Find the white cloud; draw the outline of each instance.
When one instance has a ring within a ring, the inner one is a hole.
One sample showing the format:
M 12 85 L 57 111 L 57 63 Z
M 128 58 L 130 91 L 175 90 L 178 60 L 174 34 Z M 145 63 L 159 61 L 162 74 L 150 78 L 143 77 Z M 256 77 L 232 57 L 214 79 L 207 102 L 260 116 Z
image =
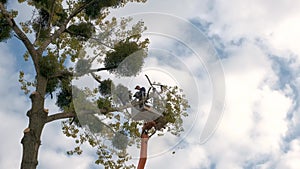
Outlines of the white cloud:
M 295 169 L 299 168 L 300 164 L 299 158 L 300 154 L 300 139 L 296 139 L 292 141 L 291 141 L 289 145 L 290 146 L 290 150 L 282 156 L 280 158 L 277 165 L 276 169 L 280 169 L 284 168 Z
M 216 168 L 243 168 L 248 161 L 254 160 L 253 157 L 265 154 L 272 155 L 272 153 L 280 153 L 281 138 L 287 129 L 287 125 L 285 121 L 285 117 L 292 102 L 282 93 L 275 91 L 271 91 L 269 86 L 264 82 L 269 78 L 273 78 L 274 74 L 271 68 L 270 62 L 264 54 L 256 47 L 250 44 L 246 44 L 231 50 L 231 57 L 224 61 L 224 68 L 226 75 L 226 100 L 226 109 L 220 125 L 215 134 L 204 146 L 212 157 L 212 161 L 216 162 Z
M 75 156 L 77 155 L 71 156 L 71 157 L 62 152 L 56 152 L 55 149 L 46 149 L 45 151 L 41 151 L 40 161 L 43 163 L 39 164 L 38 168 L 47 169 L 59 168 L 72 169 L 88 169 L 90 165 L 90 164 L 94 163 L 95 159 L 94 161 L 93 157 L 87 156 L 81 155 L 83 156 Z
M 146 166 L 146 168 L 196 168 L 194 169 L 203 168 L 209 168 L 210 164 L 210 160 L 205 151 L 200 145 L 190 145 L 188 146 L 187 146 L 182 149 L 176 149 L 168 152 L 156 157 L 148 159 Z M 149 148 L 150 150 L 153 146 L 153 145 L 150 139 L 149 144 Z
M 273 166 L 278 158 L 283 155 L 282 149 L 283 139 L 288 129 L 288 124 L 286 117 L 292 104 L 291 98 L 282 91 L 274 90 L 273 87 L 278 78 L 273 69 L 272 65 L 272 61 L 268 56 L 261 48 L 250 41 L 246 41 L 240 46 L 232 46 L 225 49 L 229 56 L 227 59 L 223 60 L 223 64 L 226 78 L 226 108 L 221 122 L 216 132 L 206 144 L 202 145 L 202 149 L 196 151 L 200 154 L 195 153 L 189 155 L 200 155 L 196 157 L 199 163 L 195 166 L 190 164 L 196 160 L 192 158 L 184 163 L 179 162 L 183 157 L 179 154 L 175 154 L 176 164 L 180 164 L 181 168 L 201 168 L 201 160 L 207 167 L 213 164 L 217 168 L 243 168 L 248 165 L 253 165 L 254 167 Z M 150 159 L 148 165 L 150 167 L 164 166 L 167 168 L 171 165 L 164 162 L 170 158 L 167 154 L 157 159 Z M 188 136 L 185 140 L 193 147 L 194 140 Z M 191 134 L 197 135 L 201 130 L 198 125 Z M 184 152 L 189 151 L 189 146 L 184 148 Z M 201 157 L 201 152 L 204 152 L 204 157 L 204 161 Z
M 203 0 L 199 1 L 195 0 L 183 1 L 165 0 L 164 1 L 156 0 L 149 0 L 144 4 L 137 3 L 131 4 L 127 4 L 127 6 L 126 7 L 121 9 L 117 9 L 112 12 L 113 15 L 124 16 L 130 15 L 136 13 L 144 13 L 151 12 L 166 13 L 171 15 L 178 16 L 186 18 L 191 17 L 189 16 L 194 15 L 200 11 L 206 11 L 207 9 L 207 4 L 211 4 L 209 0 Z
M 13 114 L 18 112 L 7 111 L 1 108 L 0 113 L 0 117 L 2 121 L 0 125 L 0 131 L 2 140 L 1 143 L 0 147 L 1 151 L 0 156 L 0 168 L 19 168 L 20 164 L 21 157 L 21 144 L 22 132 L 25 127 L 25 121 L 21 118 Z
M 300 14 L 299 10 L 300 2 L 290 0 L 275 2 L 270 0 L 264 1 L 240 1 L 236 0 L 226 1 L 219 0 L 211 1 L 204 0 L 200 1 L 158 1 L 153 0 L 143 4 L 128 5 L 125 9 L 117 10 L 113 13 L 121 16 L 141 12 L 163 12 L 186 18 L 193 18 L 197 17 L 212 24 L 208 27 L 208 36 L 217 35 L 225 46 L 223 51 L 229 57 L 223 60 L 226 79 L 226 110 L 217 131 L 209 141 L 201 146 L 192 144 L 194 140 L 189 137 L 200 134 L 202 126 L 208 114 L 204 111 L 200 120 L 201 124 L 195 127 L 189 136 L 184 140 L 186 145 L 174 154 L 169 152 L 157 157 L 151 158 L 147 161 L 147 168 L 209 168 L 213 165 L 217 168 L 244 168 L 251 165 L 255 168 L 278 168 L 296 169 L 299 165 L 300 146 L 296 128 L 300 126 L 299 109 L 291 110 L 298 101 L 292 91 L 300 92 L 299 87 L 292 90 L 292 86 L 300 86 L 299 79 L 293 79 L 287 84 L 286 90 L 274 89 L 274 86 L 280 79 L 272 66 L 272 60 L 266 55 L 274 54 L 287 59 L 295 59 L 289 65 L 293 74 L 297 78 L 300 64 L 299 60 L 300 51 L 297 44 L 300 36 L 299 25 Z M 2 154 L 0 154 L 0 168 L 16 168 L 20 166 L 21 150 L 20 140 L 22 136 L 22 131 L 26 126 L 26 120 L 25 113 L 29 107 L 28 98 L 22 96 L 16 83 L 18 74 L 14 70 L 14 66 L 17 61 L 8 49 L 1 46 L 0 77 L 8 80 L 1 83 L 0 92 L 3 97 L 0 106 L 0 118 L 7 123 L 1 123 L 0 132 L 5 139 L 1 145 Z M 40 168 L 62 168 L 62 166 L 78 168 L 87 168 L 94 160 L 89 155 L 76 157 L 67 157 L 61 149 L 66 150 L 72 146 L 72 140 L 66 139 L 62 134 L 58 134 L 59 130 L 59 123 L 55 123 L 46 126 L 42 141 L 43 143 L 40 155 Z M 149 140 L 149 149 L 160 150 L 158 142 Z M 268 50 L 264 51 L 255 42 L 256 38 L 261 39 Z M 200 84 L 201 92 L 207 92 L 206 87 L 210 85 L 205 77 L 204 84 Z M 244 39 L 239 46 L 229 43 L 240 39 Z M 284 141 L 286 134 L 292 134 L 293 138 L 289 141 Z M 167 146 L 172 138 L 165 136 L 164 142 Z M 204 107 L 209 107 L 209 102 L 202 101 Z M 58 110 L 51 106 L 54 102 L 49 102 L 48 106 L 53 110 Z M 157 46 L 168 48 L 166 44 L 158 44 Z M 287 118 L 288 113 L 293 113 L 291 119 Z M 289 147 L 285 152 L 282 147 Z M 188 62 L 194 65 L 193 59 Z M 170 24 L 168 30 L 173 31 Z M 55 163 L 51 163 L 54 159 Z
M 18 168 L 20 163 L 21 155 L 21 146 L 20 142 L 22 137 L 22 132 L 26 127 L 26 120 L 24 120 L 28 107 L 26 103 L 26 98 L 21 94 L 19 90 L 19 86 L 17 82 L 18 78 L 18 74 L 14 72 L 14 67 L 16 63 L 16 59 L 12 55 L 10 50 L 5 46 L 1 44 L 0 57 L 0 78 L 1 76 L 0 91 L 1 98 L 0 107 L 0 118 L 2 121 L 0 124 L 0 131 L 2 140 L 1 142 L 0 149 L 2 150 L 0 153 L 0 168 Z M 25 113 L 21 115 L 20 112 Z
M 274 30 L 272 34 L 268 39 L 270 42 L 274 47 L 275 48 L 282 51 L 286 51 L 289 50 L 298 55 L 300 55 L 300 51 L 298 46 L 297 43 L 300 37 L 300 14 L 296 14 L 298 15 L 293 15 L 286 18 L 274 28 Z

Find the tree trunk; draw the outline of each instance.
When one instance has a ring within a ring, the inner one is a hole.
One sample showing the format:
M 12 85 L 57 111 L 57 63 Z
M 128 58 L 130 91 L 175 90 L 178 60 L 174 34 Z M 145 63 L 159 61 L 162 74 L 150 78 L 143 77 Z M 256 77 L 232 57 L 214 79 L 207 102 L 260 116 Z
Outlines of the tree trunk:
M 32 105 L 31 109 L 27 112 L 27 116 L 29 117 L 29 123 L 28 127 L 24 131 L 24 135 L 21 141 L 21 142 L 23 146 L 23 153 L 21 165 L 21 169 L 36 169 L 36 168 L 38 164 L 38 153 L 41 142 L 40 138 L 41 138 L 42 131 L 46 122 L 48 114 L 48 110 L 44 110 L 44 99 L 47 83 L 47 78 L 37 76 L 37 84 L 36 91 L 31 94 L 30 96 L 32 104 Z

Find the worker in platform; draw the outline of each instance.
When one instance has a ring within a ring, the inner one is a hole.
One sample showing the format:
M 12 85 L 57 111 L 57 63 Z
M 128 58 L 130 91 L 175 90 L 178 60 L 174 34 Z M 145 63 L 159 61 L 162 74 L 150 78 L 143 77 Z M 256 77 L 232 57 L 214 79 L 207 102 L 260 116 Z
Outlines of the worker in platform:
M 140 108 L 144 105 L 146 96 L 146 89 L 144 87 L 140 87 L 138 84 L 135 88 L 135 90 L 139 90 L 134 94 L 134 97 L 138 99 L 140 103 Z

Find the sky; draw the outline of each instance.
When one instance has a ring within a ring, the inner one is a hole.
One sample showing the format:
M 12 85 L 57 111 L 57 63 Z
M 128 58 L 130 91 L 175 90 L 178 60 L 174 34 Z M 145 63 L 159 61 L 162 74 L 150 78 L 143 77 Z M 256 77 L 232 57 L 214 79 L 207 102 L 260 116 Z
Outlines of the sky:
M 264 1 L 256 0 L 228 0 L 191 0 L 187 1 L 175 0 L 150 0 L 144 4 L 128 4 L 124 8 L 112 11 L 112 15 L 120 17 L 125 16 L 132 16 L 138 19 L 142 16 L 148 29 L 145 35 L 149 37 L 151 42 L 149 50 L 152 55 L 148 59 L 144 71 L 152 72 L 155 81 L 164 81 L 167 76 L 184 89 L 191 104 L 190 116 L 184 121 L 186 131 L 179 139 L 169 135 L 151 138 L 149 142 L 149 158 L 145 168 L 225 169 L 297 169 L 300 164 L 300 117 L 299 112 L 300 72 L 300 51 L 297 41 L 300 37 L 300 2 L 293 0 Z M 23 62 L 22 55 L 24 48 L 16 38 L 14 39 L 0 44 L 0 94 L 2 95 L 0 105 L 0 116 L 2 120 L 0 127 L 1 141 L 0 150 L 0 168 L 19 168 L 20 164 L 22 148 L 20 143 L 23 130 L 27 127 L 28 121 L 26 113 L 30 106 L 29 98 L 21 92 L 17 74 L 20 69 L 28 73 L 33 70 L 29 62 Z M 65 152 L 74 146 L 73 140 L 66 138 L 60 130 L 61 122 L 54 122 L 46 125 L 42 138 L 42 144 L 39 154 L 39 169 L 65 168 L 100 168 L 94 164 L 95 157 L 91 148 L 85 146 L 85 153 L 80 156 L 67 156 Z M 31 9 L 13 2 L 9 6 L 20 8 L 18 21 L 30 16 Z M 50 114 L 58 111 L 54 104 L 54 100 L 48 99 L 46 105 L 50 110 Z M 35 77 L 31 74 L 27 74 L 26 78 L 31 80 Z M 155 76 L 155 74 L 164 74 L 164 76 Z

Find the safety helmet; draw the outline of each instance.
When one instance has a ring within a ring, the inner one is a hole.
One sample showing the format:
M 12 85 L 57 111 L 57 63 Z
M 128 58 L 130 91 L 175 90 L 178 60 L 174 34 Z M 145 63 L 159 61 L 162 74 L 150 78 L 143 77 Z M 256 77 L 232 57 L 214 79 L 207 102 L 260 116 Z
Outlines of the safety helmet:
M 140 86 L 138 85 L 134 88 L 137 90 L 141 89 L 140 88 Z

